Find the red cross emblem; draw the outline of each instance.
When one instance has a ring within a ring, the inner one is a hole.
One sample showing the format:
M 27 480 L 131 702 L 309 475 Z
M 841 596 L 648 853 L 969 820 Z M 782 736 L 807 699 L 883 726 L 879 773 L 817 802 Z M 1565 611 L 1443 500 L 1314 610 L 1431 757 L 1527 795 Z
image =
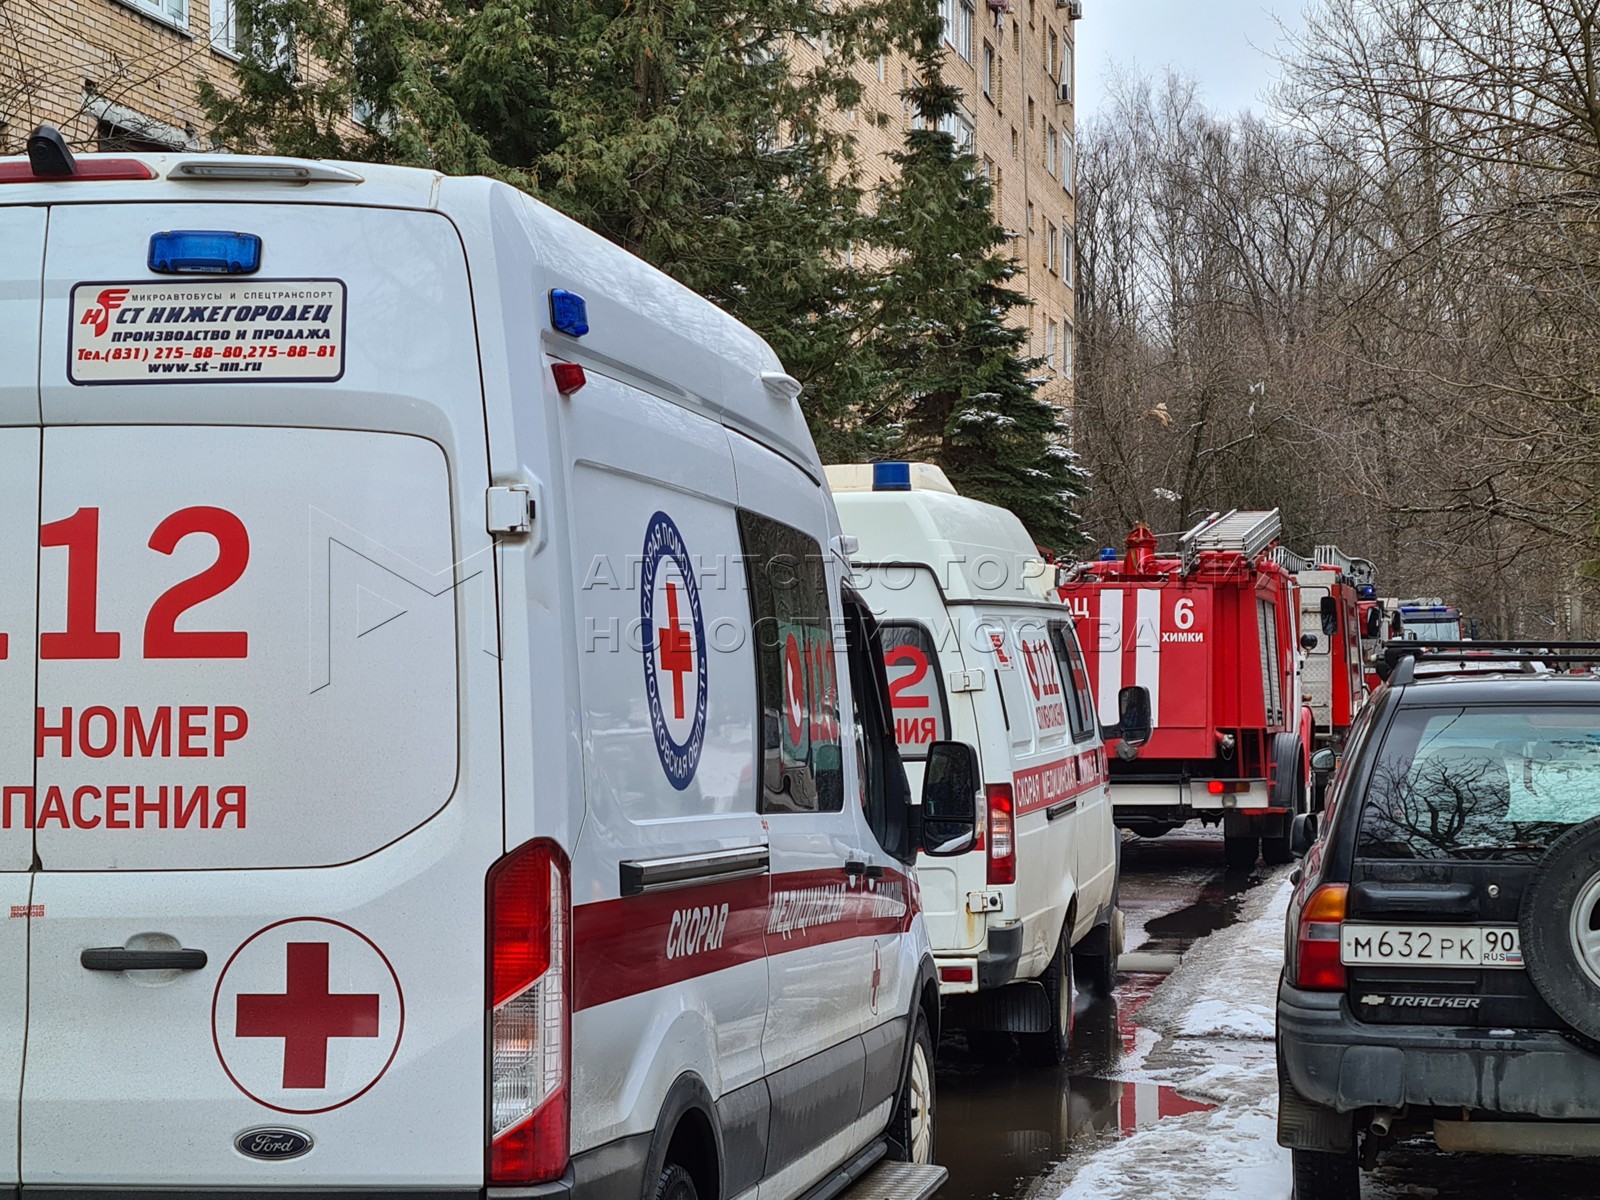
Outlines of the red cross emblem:
M 658 647 L 661 670 L 673 676 L 674 719 L 681 720 L 685 718 L 684 678 L 696 669 L 691 631 L 679 625 L 678 585 L 668 581 L 666 588 L 668 615 L 667 626 L 658 631 Z
M 264 1106 L 284 1113 L 317 1113 L 347 1105 L 373 1087 L 394 1062 L 404 1030 L 405 1010 L 399 979 L 387 957 L 371 939 L 343 922 L 305 916 L 277 922 L 255 932 L 231 955 L 218 978 L 211 1009 L 213 1041 L 222 1069 L 242 1092 Z
M 237 997 L 236 1036 L 284 1039 L 283 1088 L 323 1089 L 326 1085 L 328 1045 L 332 1038 L 376 1038 L 379 1033 L 379 993 L 331 994 L 329 987 L 329 943 L 291 942 L 287 949 L 286 992 L 275 994 L 242 994 Z

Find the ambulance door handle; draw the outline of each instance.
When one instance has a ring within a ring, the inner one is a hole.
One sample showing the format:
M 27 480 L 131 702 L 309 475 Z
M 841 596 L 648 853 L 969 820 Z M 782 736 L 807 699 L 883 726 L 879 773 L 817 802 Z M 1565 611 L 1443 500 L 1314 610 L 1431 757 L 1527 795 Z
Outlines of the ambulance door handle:
M 95 971 L 164 970 L 190 971 L 203 969 L 207 965 L 208 957 L 205 951 L 196 949 L 156 950 L 127 949 L 121 947 L 86 948 L 80 954 L 80 963 L 86 969 Z
M 872 879 L 881 879 L 884 875 L 884 868 L 880 865 L 866 863 L 862 861 L 852 861 L 845 862 L 844 869 L 847 876 L 865 877 Z

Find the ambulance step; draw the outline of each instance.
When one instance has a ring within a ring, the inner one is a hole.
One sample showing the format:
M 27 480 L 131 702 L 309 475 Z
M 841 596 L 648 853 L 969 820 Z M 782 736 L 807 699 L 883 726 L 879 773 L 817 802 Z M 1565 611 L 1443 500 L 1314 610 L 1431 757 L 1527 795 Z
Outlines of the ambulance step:
M 936 1165 L 921 1165 L 899 1162 L 881 1161 L 841 1194 L 841 1200 L 926 1200 L 942 1186 L 948 1177 L 948 1168 Z

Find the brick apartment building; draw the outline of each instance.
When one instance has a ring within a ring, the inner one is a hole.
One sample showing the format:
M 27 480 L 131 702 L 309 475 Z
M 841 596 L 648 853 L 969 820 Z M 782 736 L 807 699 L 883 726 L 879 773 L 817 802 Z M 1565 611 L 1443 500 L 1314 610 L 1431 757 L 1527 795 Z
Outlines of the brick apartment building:
M 42 121 L 57 125 L 77 149 L 135 150 L 204 149 L 206 124 L 195 90 L 201 76 L 227 87 L 237 55 L 233 0 L 0 0 L 0 153 L 18 153 L 29 131 Z
M 1040 394 L 1060 409 L 1070 409 L 1072 391 L 1075 260 L 1075 21 L 1082 15 L 1081 0 L 940 0 L 946 35 L 946 80 L 962 92 L 962 110 L 948 128 L 974 155 L 993 189 L 997 221 L 1008 230 L 1019 273 L 1013 285 L 1034 303 L 1021 319 L 1028 322 L 1032 353 L 1046 362 Z M 890 55 L 862 69 L 864 96 L 858 108 L 836 117 L 855 137 L 866 182 L 884 178 L 895 169 L 888 155 L 903 146 L 903 135 L 915 116 L 902 96 L 912 70 L 910 61 Z
M 1015 285 L 1034 302 L 1026 314 L 1032 352 L 1046 362 L 1042 395 L 1061 408 L 1070 407 L 1073 351 L 1075 187 L 1074 25 L 1082 0 L 940 0 L 947 37 L 946 78 L 963 93 L 963 109 L 949 128 L 973 153 L 993 187 L 998 221 L 1010 232 L 1019 273 Z M 233 0 L 0 0 L 0 153 L 18 153 L 28 132 L 41 121 L 56 124 L 79 149 L 207 149 L 206 122 L 196 97 L 196 82 L 204 76 L 225 89 L 238 56 Z M 910 61 L 890 56 L 862 68 L 865 93 L 858 109 L 836 116 L 856 136 L 867 182 L 886 176 L 913 116 L 901 93 L 909 80 Z M 799 54 L 826 52 L 820 47 L 799 47 Z

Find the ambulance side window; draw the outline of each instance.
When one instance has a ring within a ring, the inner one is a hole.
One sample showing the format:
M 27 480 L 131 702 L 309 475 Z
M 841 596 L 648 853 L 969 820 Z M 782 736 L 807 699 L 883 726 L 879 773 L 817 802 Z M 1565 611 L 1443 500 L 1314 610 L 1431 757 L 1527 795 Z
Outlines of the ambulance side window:
M 932 634 L 925 626 L 914 622 L 884 623 L 880 628 L 896 740 L 904 758 L 914 760 L 925 759 L 928 745 L 948 737 L 947 703 L 938 654 Z
M 1089 685 L 1087 672 L 1077 640 L 1070 625 L 1064 622 L 1051 624 L 1051 640 L 1063 682 L 1073 740 L 1078 743 L 1088 740 L 1097 732 L 1096 710 Z
M 855 732 L 862 793 L 860 799 L 866 819 L 881 847 L 904 862 L 915 862 L 916 849 L 911 846 L 907 818 L 910 801 L 909 789 L 894 738 L 890 680 L 880 665 L 890 657 L 886 646 L 891 627 L 875 626 L 868 610 L 857 598 L 846 596 L 845 615 Z
M 763 813 L 839 812 L 843 807 L 843 773 L 838 686 L 832 621 L 821 546 L 804 532 L 741 509 L 739 519 L 750 597 L 760 711 L 761 762 L 760 808 Z

